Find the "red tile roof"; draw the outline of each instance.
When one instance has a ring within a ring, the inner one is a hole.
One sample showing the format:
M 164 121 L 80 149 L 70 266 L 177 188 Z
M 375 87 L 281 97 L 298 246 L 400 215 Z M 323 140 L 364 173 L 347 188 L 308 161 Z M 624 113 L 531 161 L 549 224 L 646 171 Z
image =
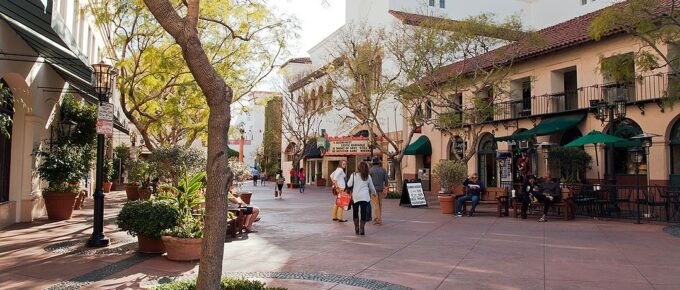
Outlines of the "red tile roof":
M 512 61 L 515 63 L 523 61 L 539 56 L 593 41 L 589 33 L 590 24 L 607 8 L 605 8 L 538 31 L 537 36 L 539 43 L 528 44 L 529 39 L 523 39 L 481 55 L 443 67 L 434 79 L 426 80 L 422 80 L 428 82 L 439 82 L 444 81 L 452 76 L 471 72 L 479 68 L 487 68 L 493 65 L 498 65 Z M 659 6 L 655 13 L 659 15 L 665 15 L 672 4 L 672 0 L 658 0 Z M 624 32 L 623 27 L 612 30 L 605 36 L 612 36 Z M 624 7 L 627 3 L 626 1 L 613 6 Z M 501 55 L 508 55 L 509 50 L 512 60 Z

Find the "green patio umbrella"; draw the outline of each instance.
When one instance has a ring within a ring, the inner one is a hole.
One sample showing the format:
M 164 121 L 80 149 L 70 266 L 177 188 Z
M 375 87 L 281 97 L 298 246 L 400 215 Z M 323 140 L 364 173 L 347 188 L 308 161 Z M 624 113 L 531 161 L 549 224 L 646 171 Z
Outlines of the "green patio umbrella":
M 599 159 L 597 155 L 597 144 L 600 143 L 607 144 L 611 143 L 615 143 L 628 140 L 622 138 L 610 135 L 594 130 L 587 134 L 565 145 L 564 147 L 579 147 L 588 144 L 595 144 L 595 152 L 596 164 L 598 167 L 598 181 L 600 180 L 599 163 Z

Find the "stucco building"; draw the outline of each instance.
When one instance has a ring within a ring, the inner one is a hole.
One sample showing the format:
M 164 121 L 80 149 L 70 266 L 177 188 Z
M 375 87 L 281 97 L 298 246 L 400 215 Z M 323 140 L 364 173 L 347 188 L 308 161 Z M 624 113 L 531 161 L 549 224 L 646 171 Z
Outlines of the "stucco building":
M 49 138 L 49 129 L 53 122 L 59 122 L 57 105 L 65 94 L 71 94 L 82 100 L 93 103 L 97 102 L 91 86 L 92 64 L 105 60 L 108 53 L 105 49 L 104 39 L 93 18 L 85 8 L 89 1 L 67 0 L 44 1 L 36 0 L 8 0 L 0 2 L 0 79 L 9 92 L 8 100 L 0 111 L 14 120 L 9 128 L 10 136 L 0 136 L 0 228 L 14 222 L 30 222 L 44 213 L 44 205 L 41 197 L 42 183 L 33 173 L 38 163 L 32 153 L 33 148 Z M 116 96 L 110 100 L 116 108 L 114 125 L 118 139 L 114 145 L 129 141 L 127 127 Z

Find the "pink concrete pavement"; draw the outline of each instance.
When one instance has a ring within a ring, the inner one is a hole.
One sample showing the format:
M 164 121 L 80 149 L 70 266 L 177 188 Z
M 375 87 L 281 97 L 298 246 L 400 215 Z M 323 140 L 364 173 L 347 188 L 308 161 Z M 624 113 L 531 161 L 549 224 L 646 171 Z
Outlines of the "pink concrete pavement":
M 351 223 L 340 224 L 330 221 L 331 197 L 327 190 L 309 187 L 304 195 L 287 189 L 282 200 L 273 199 L 273 184 L 265 188 L 248 186 L 254 191 L 252 203 L 263 210 L 262 220 L 256 224 L 260 232 L 225 243 L 224 274 L 244 273 L 302 273 L 333 274 L 382 281 L 417 289 L 680 289 L 680 239 L 662 232 L 663 225 L 636 225 L 631 222 L 599 221 L 580 217 L 570 222 L 554 219 L 547 223 L 509 218 L 496 218 L 491 208 L 480 208 L 477 216 L 459 218 L 441 214 L 434 199 L 430 208 L 406 208 L 398 206 L 398 200 L 386 200 L 384 214 L 385 225 L 367 227 L 367 236 L 355 236 Z M 161 257 L 151 257 L 121 266 L 136 256 L 131 250 L 81 254 L 44 250 L 48 246 L 70 241 L 85 241 L 91 232 L 91 200 L 87 200 L 86 209 L 77 211 L 73 220 L 58 222 L 38 221 L 31 224 L 19 224 L 0 231 L 0 289 L 40 289 L 55 285 L 96 289 L 150 288 L 164 277 L 191 276 L 197 273 L 197 263 L 175 263 Z M 124 193 L 118 192 L 107 196 L 106 232 L 115 244 L 110 247 L 115 248 L 130 242 L 131 237 L 116 231 L 115 216 L 125 198 Z M 280 286 L 292 289 L 364 289 L 356 286 L 320 281 L 262 278 L 271 286 Z M 74 286 L 63 281 L 81 281 Z M 351 213 L 346 211 L 346 218 L 351 219 Z

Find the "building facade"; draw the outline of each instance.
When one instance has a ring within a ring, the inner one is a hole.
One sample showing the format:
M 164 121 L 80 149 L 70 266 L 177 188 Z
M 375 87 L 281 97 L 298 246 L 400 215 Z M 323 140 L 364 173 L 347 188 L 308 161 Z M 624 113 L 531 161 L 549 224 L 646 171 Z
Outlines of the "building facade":
M 342 35 L 354 25 L 377 27 L 385 29 L 389 32 L 401 20 L 394 16 L 395 11 L 419 15 L 436 16 L 448 19 L 459 20 L 485 13 L 492 13 L 499 19 L 515 16 L 521 18 L 528 29 L 539 29 L 611 5 L 610 1 L 578 1 L 522 0 L 500 1 L 485 0 L 473 2 L 458 0 L 387 0 L 371 1 L 347 0 L 346 5 L 345 25 L 327 37 L 309 50 L 310 58 L 300 58 L 289 61 L 282 68 L 282 74 L 296 80 L 289 88 L 289 94 L 304 101 L 325 103 L 320 101 L 323 95 L 336 93 L 324 76 L 324 69 L 335 62 L 334 51 Z M 350 112 L 345 109 L 337 109 L 324 114 L 317 135 L 336 142 L 345 142 L 349 140 L 355 143 L 367 143 L 368 139 L 358 140 L 369 129 L 347 121 Z M 378 154 L 372 150 L 361 150 L 352 152 L 327 153 L 322 156 L 315 152 L 299 165 L 307 169 L 307 182 L 311 183 L 317 173 L 326 178 L 338 163 L 343 160 L 350 161 L 350 172 L 359 161 Z M 379 107 L 378 120 L 382 128 L 399 143 L 405 140 L 402 132 L 407 123 L 403 118 L 402 109 L 396 101 L 387 101 Z M 406 158 L 402 164 L 405 168 L 405 177 L 414 178 L 420 171 L 420 177 L 429 179 L 429 171 L 433 158 Z M 285 173 L 294 167 L 289 157 L 288 144 L 283 137 L 282 152 L 282 167 Z M 395 71 L 396 64 L 385 58 L 382 62 L 382 72 Z M 383 158 L 384 167 L 390 168 L 391 164 Z
M 104 40 L 93 18 L 85 8 L 89 1 L 67 0 L 44 1 L 36 0 L 9 0 L 0 2 L 0 76 L 3 86 L 7 89 L 9 102 L 0 110 L 11 118 L 10 135 L 0 137 L 0 191 L 0 228 L 16 222 L 29 222 L 43 215 L 44 205 L 41 197 L 42 183 L 33 173 L 38 162 L 32 154 L 34 148 L 50 138 L 49 129 L 54 122 L 59 122 L 58 105 L 65 94 L 71 94 L 82 101 L 96 103 L 91 84 L 92 64 L 104 61 L 107 55 Z M 127 125 L 122 116 L 117 98 L 114 96 L 111 101 L 116 108 L 115 135 L 119 140 L 113 143 L 129 142 Z
M 635 52 L 651 49 L 629 34 L 616 33 L 596 42 L 589 37 L 588 27 L 601 12 L 597 11 L 538 31 L 539 35 L 547 40 L 546 44 L 527 52 L 515 61 L 504 95 L 495 97 L 493 115 L 479 124 L 481 128 L 475 144 L 468 126 L 443 130 L 432 125 L 424 127 L 419 138 L 431 142 L 432 152 L 429 156 L 412 156 L 405 170 L 407 179 L 416 176 L 418 159 L 431 159 L 433 164 L 439 160 L 454 159 L 470 150 L 476 151 L 467 164 L 469 173 L 477 173 L 486 186 L 506 186 L 513 182 L 520 182 L 523 175 L 560 177 L 565 182 L 568 178 L 563 172 L 546 162 L 548 155 L 535 145 L 546 142 L 562 146 L 592 131 L 602 132 L 626 139 L 644 133 L 658 134 L 639 168 L 642 184 L 667 185 L 676 183 L 680 159 L 676 142 L 680 132 L 678 105 L 665 102 L 668 90 L 673 86 L 672 72 L 666 67 L 651 71 L 643 71 L 634 58 Z M 611 176 L 618 184 L 635 184 L 637 177 L 630 148 L 640 146 L 638 141 L 617 142 L 610 149 L 602 145 L 584 145 L 584 149 L 592 158 L 592 164 L 577 176 L 579 181 L 591 183 L 606 183 Z M 618 70 L 634 77 L 627 81 L 616 80 L 602 71 L 600 65 L 603 59 L 618 59 Z M 474 110 L 470 100 L 476 96 L 464 91 L 462 97 L 465 110 Z M 676 46 L 660 45 L 661 52 L 668 55 L 677 55 Z M 597 104 L 607 103 L 611 109 L 598 111 Z M 437 181 L 431 183 L 435 192 L 440 189 Z M 613 149 L 613 155 L 607 155 L 608 151 Z

